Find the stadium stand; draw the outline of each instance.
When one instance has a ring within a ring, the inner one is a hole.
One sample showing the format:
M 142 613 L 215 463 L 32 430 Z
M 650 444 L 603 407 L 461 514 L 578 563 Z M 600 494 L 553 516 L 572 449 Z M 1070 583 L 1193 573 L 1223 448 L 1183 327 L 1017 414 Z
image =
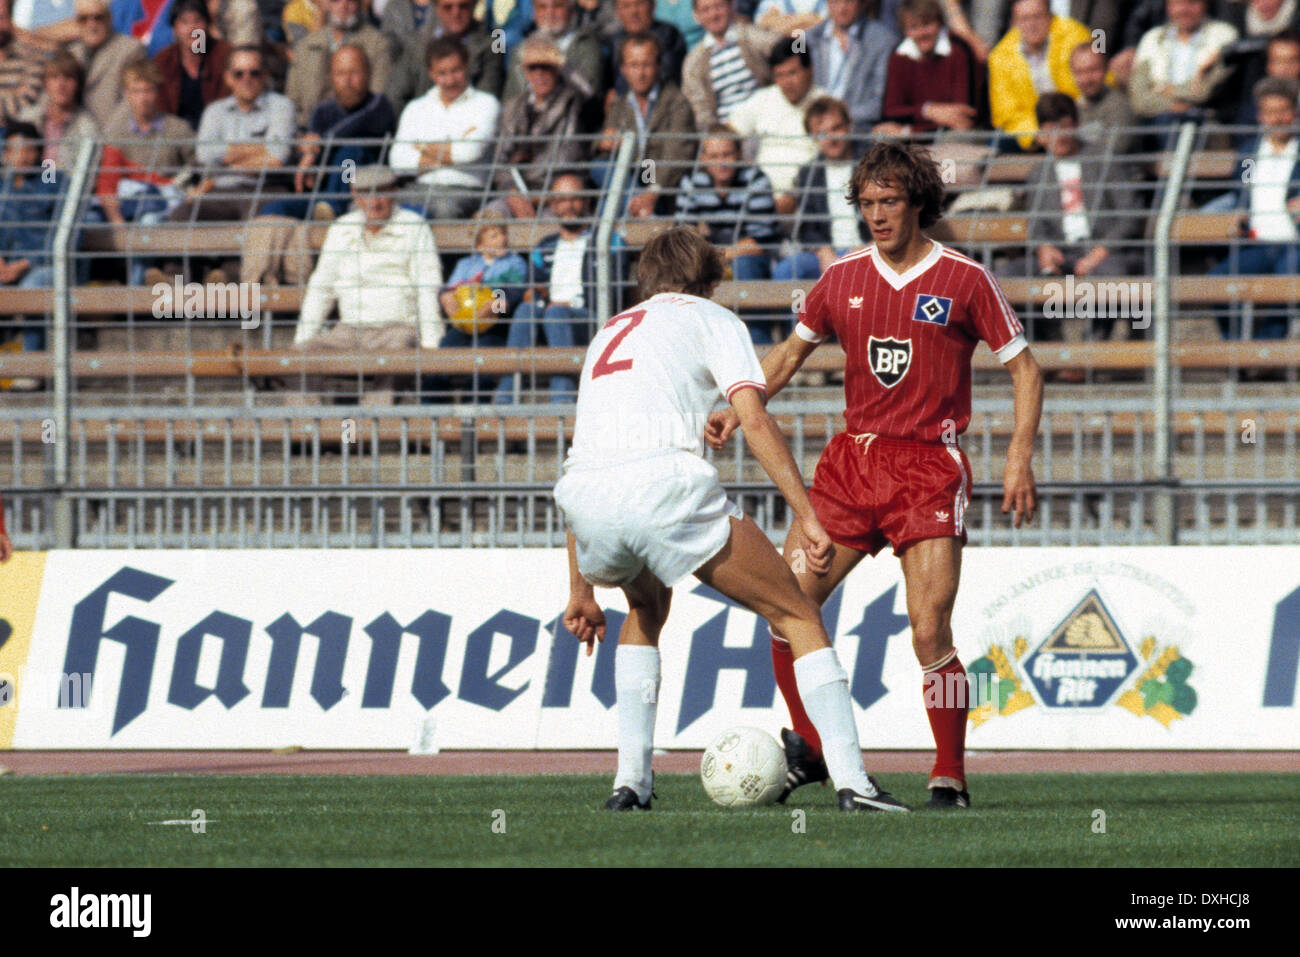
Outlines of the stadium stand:
M 549 402 L 549 383 L 579 370 L 587 336 L 634 293 L 614 250 L 632 257 L 656 231 L 673 224 L 676 198 L 697 169 L 701 133 L 640 128 L 653 103 L 622 98 L 616 131 L 603 122 L 616 94 L 605 88 L 577 111 L 563 141 L 527 135 L 537 117 L 525 92 L 508 143 L 493 135 L 485 156 L 457 163 L 450 139 L 412 143 L 419 170 L 391 162 L 394 139 L 301 138 L 283 161 L 229 150 L 221 161 L 240 171 L 240 208 L 294 209 L 294 217 L 213 220 L 186 214 L 214 188 L 212 170 L 186 161 L 195 143 L 140 126 L 155 110 L 133 102 L 81 149 L 75 114 L 30 97 L 40 37 L 25 34 L 0 42 L 0 86 L 37 119 L 44 161 L 19 172 L 7 155 L 0 195 L 1 264 L 49 261 L 51 286 L 24 285 L 18 270 L 0 291 L 0 383 L 0 479 L 10 532 L 19 547 L 157 545 L 414 545 L 557 544 L 562 531 L 549 496 L 570 436 L 572 404 Z M 1010 152 L 990 128 L 918 134 L 939 160 L 951 199 L 932 235 L 990 266 L 1023 321 L 1050 381 L 1038 460 L 1045 505 L 1041 524 L 1016 532 L 996 522 L 1000 490 L 993 481 L 1012 424 L 1004 374 L 986 349 L 976 353 L 975 417 L 964 443 L 976 467 L 973 543 L 1293 542 L 1299 529 L 1300 285 L 1293 275 L 1208 275 L 1248 242 L 1239 213 L 1217 211 L 1212 200 L 1239 188 L 1243 157 L 1231 146 L 1257 139 L 1260 128 L 1223 125 L 1240 114 L 1240 99 L 1193 125 L 1116 129 L 1085 145 L 1098 182 L 1082 182 L 1082 211 L 1095 235 L 1123 235 L 1117 247 L 1141 266 L 1124 277 L 1050 276 L 1037 270 L 1036 236 L 1047 218 L 1065 215 L 1038 201 L 1066 182 L 1044 152 Z M 484 313 L 492 288 L 479 290 L 479 317 L 444 315 L 450 332 L 438 348 L 314 354 L 292 347 L 308 279 L 331 223 L 345 210 L 359 155 L 400 168 L 404 204 L 425 215 L 446 276 L 474 247 L 477 209 L 506 214 L 507 247 L 531 266 L 524 290 Z M 561 224 L 545 214 L 554 182 L 567 172 L 586 177 L 587 213 L 567 230 L 592 265 L 572 347 L 504 345 L 518 301 L 560 303 L 573 281 L 557 251 L 542 283 L 536 263 Z M 842 352 L 827 345 L 773 406 L 806 469 L 840 425 Z M 756 323 L 785 324 L 814 280 L 730 280 L 715 297 Z M 712 459 L 733 491 L 775 537 L 787 516 L 739 443 Z M 212 78 L 173 51 L 159 99 L 174 111 L 201 109 Z M 445 167 L 469 185 L 461 219 L 431 215 L 428 169 Z M 1048 341 L 1061 312 L 1126 325 L 1127 338 Z M 777 219 L 780 234 L 761 248 L 772 263 L 797 255 L 802 195 Z M 45 176 L 58 211 L 35 231 L 16 184 Z M 1245 337 L 1224 342 L 1215 319 L 1231 303 Z M 493 387 L 506 377 L 517 384 L 508 406 L 491 406 Z M 1283 339 L 1253 339 L 1249 331 L 1270 320 L 1287 328 Z M 764 135 L 759 122 L 737 162 L 753 164 Z M 1119 190 L 1131 198 L 1122 208 L 1103 208 L 1092 199 Z M 389 33 L 417 69 L 426 52 Z M 522 61 L 562 75 L 569 67 L 536 55 Z M 637 190 L 655 193 L 651 204 L 620 214 Z M 488 51 L 479 37 L 471 59 L 481 77 Z M 374 382 L 405 382 L 390 401 Z M 168 161 L 136 161 L 145 144 Z M 426 92 L 423 78 L 409 77 L 410 96 Z M 608 43 L 600 76 L 615 76 Z M 333 378 L 331 390 L 306 389 L 323 375 Z M 673 157 L 662 181 L 655 157 Z M 330 88 L 319 75 L 302 89 Z M 710 63 L 696 55 L 696 81 Z M 431 37 L 431 20 L 410 30 Z M 75 106 L 81 89 L 60 93 Z M 764 33 L 745 27 L 746 44 Z

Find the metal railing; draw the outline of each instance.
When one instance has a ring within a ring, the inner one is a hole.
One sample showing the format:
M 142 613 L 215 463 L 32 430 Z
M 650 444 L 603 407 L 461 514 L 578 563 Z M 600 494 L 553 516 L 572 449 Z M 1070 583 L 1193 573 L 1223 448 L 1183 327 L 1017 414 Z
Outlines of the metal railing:
M 49 419 L 10 418 L 8 435 L 0 433 L 0 472 L 10 533 L 28 548 L 60 544 L 53 505 L 68 502 L 74 543 L 81 547 L 184 547 L 537 546 L 563 543 L 550 491 L 561 472 L 573 409 L 561 405 L 532 407 L 524 418 L 483 407 L 440 407 L 379 413 L 345 408 L 306 417 L 300 410 L 268 410 L 237 415 L 222 411 L 163 408 L 134 411 L 76 409 L 66 443 L 71 466 L 68 484 L 51 482 L 56 442 L 47 442 Z M 1198 399 L 1174 400 L 1173 478 L 1157 468 L 1154 411 L 1145 399 L 1112 400 L 1103 411 L 1090 398 L 1051 399 L 1046 403 L 1035 464 L 1042 500 L 1037 522 L 1016 531 L 1001 514 L 998 477 L 1012 426 L 1009 400 L 977 401 L 973 427 L 962 441 L 978 477 L 968 518 L 972 544 L 1150 544 L 1166 542 L 1155 519 L 1166 498 L 1177 542 L 1299 542 L 1300 400 L 1274 396 L 1210 410 Z M 782 536 L 789 514 L 738 437 L 732 447 L 710 456 L 722 480 L 770 535 Z M 796 460 L 808 476 L 839 417 L 840 401 L 776 400 L 772 412 L 789 418 L 787 431 Z

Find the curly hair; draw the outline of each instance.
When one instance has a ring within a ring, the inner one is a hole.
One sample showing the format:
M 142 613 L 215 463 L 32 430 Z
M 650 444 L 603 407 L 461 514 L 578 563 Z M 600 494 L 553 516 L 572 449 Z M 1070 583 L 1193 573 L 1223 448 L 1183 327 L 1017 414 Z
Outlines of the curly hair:
M 918 145 L 895 142 L 878 142 L 859 161 L 853 173 L 846 195 L 847 202 L 856 209 L 867 184 L 901 187 L 907 194 L 909 205 L 920 209 L 919 226 L 925 230 L 942 218 L 942 207 L 945 191 L 939 166 L 927 149 Z

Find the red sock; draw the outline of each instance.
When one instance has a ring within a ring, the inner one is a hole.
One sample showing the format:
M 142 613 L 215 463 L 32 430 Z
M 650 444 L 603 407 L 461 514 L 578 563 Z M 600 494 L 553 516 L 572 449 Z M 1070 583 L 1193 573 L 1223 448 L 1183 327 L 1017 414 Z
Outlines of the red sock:
M 794 660 L 791 648 L 788 643 L 773 637 L 771 643 L 772 662 L 775 678 L 790 713 L 793 731 L 805 739 L 810 747 L 817 755 L 821 754 L 821 743 L 819 735 L 804 708 L 797 686 L 794 669 Z
M 960 783 L 959 790 L 965 790 L 964 747 L 967 721 L 966 672 L 955 651 L 934 666 L 924 669 L 923 690 L 927 715 L 936 744 L 936 759 L 931 774 L 931 781 L 941 778 Z M 952 786 L 945 780 L 944 786 Z

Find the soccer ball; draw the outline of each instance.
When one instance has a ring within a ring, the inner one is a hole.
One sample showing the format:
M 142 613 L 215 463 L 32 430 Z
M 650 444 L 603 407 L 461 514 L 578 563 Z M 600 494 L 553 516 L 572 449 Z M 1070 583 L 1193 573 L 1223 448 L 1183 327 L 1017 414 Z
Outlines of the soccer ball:
M 762 730 L 750 726 L 729 729 L 716 738 L 704 752 L 701 767 L 701 778 L 705 791 L 714 802 L 725 807 L 748 807 L 774 804 L 782 792 L 786 781 L 787 767 L 784 751 L 774 738 Z
M 493 302 L 494 297 L 492 289 L 478 284 L 463 284 L 452 290 L 457 304 L 457 309 L 449 318 L 453 326 L 467 335 L 483 334 L 497 323 L 498 316 L 494 313 L 480 319 L 476 314 L 483 306 Z

